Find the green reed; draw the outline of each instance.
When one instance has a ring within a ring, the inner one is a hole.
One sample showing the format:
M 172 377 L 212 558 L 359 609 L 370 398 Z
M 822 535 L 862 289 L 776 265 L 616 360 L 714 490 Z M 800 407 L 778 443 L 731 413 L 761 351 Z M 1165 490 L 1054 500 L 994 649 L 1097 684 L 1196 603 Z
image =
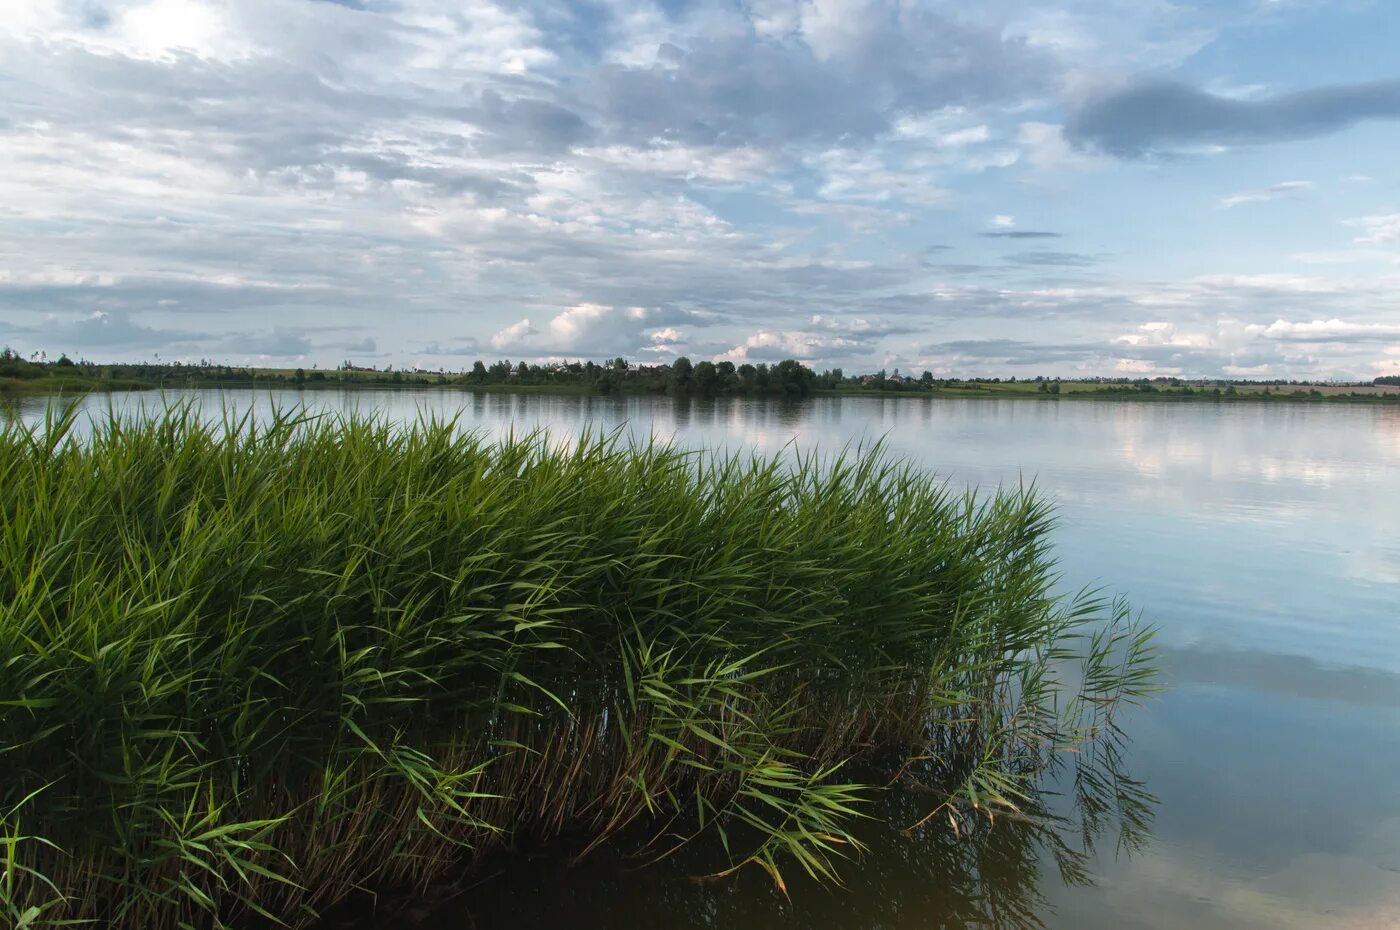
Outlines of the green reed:
M 153 416 L 107 417 L 79 440 L 70 411 L 33 428 L 0 427 L 0 922 L 24 928 L 83 922 L 158 930 L 261 918 L 298 925 L 358 889 L 427 884 L 464 860 L 501 845 L 566 835 L 596 842 L 645 825 L 655 833 L 644 854 L 661 857 L 698 835 L 717 837 L 734 869 L 754 863 L 781 884 L 784 867 L 834 880 L 839 859 L 861 848 L 850 829 L 875 789 L 842 776 L 848 759 L 880 760 L 891 780 L 917 770 L 940 772 L 929 814 L 1014 811 L 1030 779 L 1057 753 L 1113 728 L 1113 709 L 1151 689 L 1150 645 L 1119 602 L 1056 595 L 1049 506 L 1029 489 L 960 494 L 873 450 L 791 460 L 699 453 L 593 435 L 563 446 L 538 433 L 494 442 L 430 420 L 403 429 L 377 419 L 312 418 L 294 412 L 209 423 L 187 405 Z

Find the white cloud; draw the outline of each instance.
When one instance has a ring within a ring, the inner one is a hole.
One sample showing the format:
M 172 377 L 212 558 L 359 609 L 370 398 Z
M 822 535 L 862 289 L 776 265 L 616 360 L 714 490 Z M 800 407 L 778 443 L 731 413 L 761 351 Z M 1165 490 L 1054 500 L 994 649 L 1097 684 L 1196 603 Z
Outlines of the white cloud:
M 800 27 L 802 36 L 819 59 L 827 59 L 856 52 L 870 34 L 873 26 L 888 8 L 877 0 L 810 0 L 801 6 Z
M 967 113 L 964 108 L 955 107 L 920 115 L 908 115 L 900 117 L 894 124 L 894 134 L 897 138 L 915 140 L 941 148 L 958 148 L 988 142 L 992 136 L 990 127 L 985 124 L 967 125 Z
M 506 351 L 521 347 L 530 338 L 538 335 L 539 331 L 531 323 L 529 319 L 525 318 L 509 326 L 493 335 L 490 340 L 492 347 L 499 351 Z
M 715 184 L 753 183 L 763 178 L 773 168 L 773 158 L 771 154 L 750 146 L 735 148 L 723 148 L 715 146 L 690 146 L 669 141 L 647 146 L 621 145 L 577 148 L 576 153 L 581 157 L 594 159 L 610 168 Z
M 1074 147 L 1065 139 L 1062 125 L 1037 121 L 1025 121 L 1018 126 L 1017 141 L 1022 148 L 1026 162 L 1037 170 L 1049 173 L 1082 171 L 1104 165 L 1106 161 L 1100 157 L 1092 155 Z
M 1400 213 L 1367 216 L 1348 221 L 1349 225 L 1361 227 L 1365 232 L 1354 240 L 1357 244 L 1385 244 L 1400 242 Z
M 128 9 L 118 20 L 115 30 L 121 47 L 133 53 L 150 57 L 159 57 L 182 53 L 190 53 L 211 57 L 230 57 L 247 51 L 246 46 L 236 40 L 230 24 L 222 11 L 213 5 L 195 0 L 152 0 L 147 3 Z
M 1215 339 L 1211 334 L 1182 332 L 1175 323 L 1159 321 L 1146 323 L 1139 326 L 1136 331 L 1117 337 L 1113 341 L 1122 345 L 1137 346 L 1168 346 L 1198 348 L 1213 346 Z
M 624 307 L 583 303 L 561 310 L 540 330 L 527 317 L 495 334 L 490 341 L 493 349 L 539 357 L 631 354 L 641 349 L 682 342 L 685 336 L 675 326 L 663 325 L 673 315 L 657 309 L 634 306 Z
M 1337 319 L 1296 322 L 1281 319 L 1267 325 L 1253 324 L 1245 328 L 1247 332 L 1271 339 L 1282 339 L 1315 342 L 1321 342 L 1371 337 L 1400 336 L 1400 323 L 1356 323 Z
M 842 350 L 859 347 L 862 343 L 852 338 L 805 331 L 790 331 L 760 330 L 719 357 L 736 362 L 778 361 L 788 358 L 808 360 L 843 354 Z
M 1295 192 L 1312 189 L 1314 185 L 1311 181 L 1296 180 L 1282 182 L 1265 187 L 1247 190 L 1223 197 L 1219 202 L 1220 206 L 1228 209 L 1242 204 L 1264 202 L 1275 200 Z
M 950 196 L 949 191 L 933 181 L 925 171 L 888 162 L 884 153 L 877 149 L 832 148 L 807 158 L 808 165 L 824 177 L 817 194 L 828 200 L 851 200 L 873 202 L 888 202 L 901 201 L 918 206 L 934 206 L 946 203 Z
M 1343 286 L 1339 282 L 1326 278 L 1285 273 L 1262 273 L 1258 274 L 1223 274 L 1205 275 L 1194 279 L 1195 283 L 1210 289 L 1268 291 L 1297 294 L 1316 294 L 1333 293 Z

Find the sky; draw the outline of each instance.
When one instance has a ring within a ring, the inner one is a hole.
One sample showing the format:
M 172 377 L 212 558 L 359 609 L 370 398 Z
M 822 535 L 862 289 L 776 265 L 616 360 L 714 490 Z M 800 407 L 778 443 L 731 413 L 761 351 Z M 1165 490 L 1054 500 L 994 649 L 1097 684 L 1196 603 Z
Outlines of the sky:
M 330 368 L 342 362 L 458 370 L 480 359 L 801 360 L 815 367 L 998 376 L 1189 376 L 1364 380 L 1400 372 L 1400 25 L 1393 0 L 1061 0 L 958 2 L 903 0 L 517 0 L 6 0 L 0 22 L 0 345 L 103 361 L 151 359 Z

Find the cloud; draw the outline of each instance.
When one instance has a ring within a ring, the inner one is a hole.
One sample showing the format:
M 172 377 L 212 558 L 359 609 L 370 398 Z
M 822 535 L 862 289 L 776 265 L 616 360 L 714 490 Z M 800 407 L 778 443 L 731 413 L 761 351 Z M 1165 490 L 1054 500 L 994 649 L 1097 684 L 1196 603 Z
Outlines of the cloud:
M 788 210 L 797 215 L 828 217 L 844 224 L 853 231 L 864 234 L 884 231 L 913 222 L 917 214 L 907 210 L 898 210 L 867 204 L 819 202 L 803 202 L 792 205 Z
M 370 355 L 378 352 L 378 341 L 372 337 L 365 337 L 361 339 L 348 340 L 341 343 L 330 343 L 327 347 L 342 349 L 346 351 Z
M 497 333 L 489 340 L 493 349 L 536 357 L 608 355 L 631 355 L 659 344 L 681 342 L 682 334 L 672 324 L 683 322 L 704 322 L 693 313 L 671 311 L 635 306 L 623 307 L 583 303 L 560 311 L 541 330 L 525 318 Z
M 804 329 L 826 333 L 837 334 L 855 340 L 869 342 L 889 336 L 903 336 L 919 332 L 919 327 L 906 322 L 876 319 L 872 320 L 864 317 L 843 315 L 836 316 L 816 314 L 808 319 Z
M 890 165 L 878 149 L 854 149 L 841 147 L 825 150 L 807 159 L 807 164 L 824 178 L 817 192 L 821 198 L 828 200 L 854 200 L 880 202 L 901 202 L 925 207 L 939 205 L 948 201 L 950 193 L 919 172 L 906 171 Z
M 1246 190 L 1221 198 L 1219 202 L 1222 207 L 1231 208 L 1242 204 L 1271 201 L 1295 192 L 1310 189 L 1315 185 L 1310 181 L 1285 181 L 1265 187 Z
M 891 2 L 850 2 L 819 0 L 783 12 L 756 8 L 752 19 L 713 11 L 708 19 L 721 27 L 671 41 L 669 54 L 600 69 L 585 77 L 584 93 L 604 102 L 603 122 L 634 141 L 665 137 L 689 144 L 756 145 L 803 142 L 818 144 L 874 138 L 911 125 L 910 114 L 1012 98 L 1054 70 L 1052 58 L 1007 34 L 995 20 L 952 15 L 938 7 Z M 963 127 L 959 145 L 977 141 L 977 127 Z
M 905 322 L 840 314 L 829 315 L 814 314 L 801 325 L 790 329 L 761 329 L 721 354 L 720 358 L 738 362 L 770 362 L 794 358 L 812 363 L 839 364 L 851 360 L 869 357 L 886 337 L 907 337 L 920 331 L 920 327 Z
M 1298 342 L 1378 342 L 1389 343 L 1400 339 L 1400 324 L 1358 323 L 1337 319 L 1294 322 L 1281 319 L 1267 325 L 1254 324 L 1246 328 L 1248 333 L 1268 339 Z
M 312 351 L 313 343 L 306 333 L 279 327 L 264 331 L 232 334 L 220 340 L 217 344 L 219 350 L 236 354 L 275 357 L 305 357 Z
M 1353 240 L 1360 244 L 1385 244 L 1400 242 L 1400 213 L 1367 216 L 1348 221 L 1350 225 L 1361 227 L 1364 231 L 1362 235 Z
M 418 354 L 426 356 L 461 356 L 479 358 L 482 353 L 482 347 L 478 340 L 469 337 L 449 343 L 437 342 L 431 342 L 424 345 L 420 348 Z
M 1013 264 L 1036 266 L 1088 267 L 1100 262 L 1097 257 L 1080 253 L 1055 251 L 1027 251 L 1008 255 L 1005 260 Z
M 506 351 L 523 346 L 529 340 L 538 335 L 540 331 L 533 326 L 528 318 L 519 321 L 494 334 L 490 340 L 492 348 Z
M 1400 119 L 1400 80 L 1325 86 L 1269 97 L 1239 99 L 1213 94 L 1182 83 L 1158 80 L 1138 83 L 1091 100 L 1074 114 L 1067 127 L 1067 136 L 1074 144 L 1124 158 L 1135 158 L 1208 146 L 1256 145 L 1306 138 L 1339 131 L 1363 120 Z
M 1066 139 L 1062 125 L 1037 121 L 1021 122 L 1016 136 L 1027 163 L 1039 170 L 1047 172 L 1081 171 L 1096 167 L 1102 160 L 1078 149 Z
M 127 347 L 158 348 L 176 343 L 192 341 L 206 335 L 187 331 L 155 328 L 136 321 L 126 312 L 97 310 L 74 319 L 48 315 L 43 327 L 46 336 L 50 337 L 56 346 L 93 349 Z
M 954 340 L 927 345 L 922 348 L 923 354 L 950 363 L 966 362 L 978 364 L 1037 365 L 1049 365 L 1061 362 L 1081 362 L 1102 357 L 1106 354 L 1104 346 L 1089 344 L 1052 344 L 1002 338 L 985 338 L 987 339 Z
M 1027 375 L 1050 374 L 1073 376 L 1116 374 L 1124 376 L 1180 375 L 1190 377 L 1317 377 L 1311 368 L 1320 362 L 1312 350 L 1317 344 L 1332 343 L 1350 355 L 1353 377 L 1370 377 L 1370 371 L 1386 369 L 1385 356 L 1400 337 L 1400 325 L 1360 323 L 1342 320 L 1288 321 L 1258 324 L 1220 317 L 1191 326 L 1163 320 L 1144 323 L 1128 331 L 1073 342 L 999 337 L 942 341 L 922 346 L 921 362 L 948 371 Z
M 245 357 L 298 358 L 309 356 L 319 350 L 350 351 L 365 355 L 376 353 L 377 343 L 373 337 L 319 339 L 324 334 L 339 331 L 345 327 L 316 327 L 274 326 L 269 328 L 227 331 L 197 330 L 150 324 L 123 310 L 98 310 L 82 315 L 46 314 L 37 328 L 56 350 L 92 351 L 133 350 L 145 355 L 161 353 L 169 357 Z
M 848 354 L 848 350 L 861 346 L 860 341 L 846 337 L 803 331 L 760 330 L 726 352 L 720 358 L 736 362 L 773 362 L 791 358 L 808 361 L 820 358 L 829 358 Z
M 25 349 L 86 349 L 89 357 L 269 355 L 332 364 L 349 354 L 402 362 L 495 352 L 532 357 L 733 353 L 873 367 L 922 343 L 988 338 L 1007 325 L 1052 347 L 1111 340 L 1107 322 L 1171 319 L 1187 332 L 1225 315 L 1248 326 L 1317 319 L 1372 324 L 1400 311 L 1388 245 L 1400 240 L 1389 206 L 1354 221 L 1356 277 L 1298 276 L 1286 256 L 1269 265 L 1269 241 L 1256 243 L 1244 275 L 1186 227 L 1153 228 L 1150 254 L 1136 228 L 1094 228 L 1107 207 L 1152 210 L 1159 186 L 1140 182 L 1158 167 L 1119 164 L 1075 128 L 1108 98 L 1084 95 L 1113 74 L 1168 74 L 1230 18 L 1214 11 L 1178 16 L 1162 4 L 956 5 L 902 0 L 768 0 L 657 4 L 409 0 L 287 4 L 278 0 L 26 0 L 0 21 L 0 256 L 0 337 Z M 1313 343 L 1258 336 L 1250 344 L 1311 356 L 1295 364 L 1352 371 L 1374 363 L 1375 339 Z M 1227 144 L 1148 131 L 1143 152 Z M 1218 99 L 1232 113 L 1292 99 L 1255 93 Z M 1075 212 L 1076 251 L 1054 251 L 1058 218 Z M 1364 162 L 1318 165 L 1319 179 L 1381 169 Z M 1288 252 L 1322 253 L 1338 244 L 1293 239 Z M 1142 279 L 1096 265 L 1111 253 Z M 1185 175 L 1182 190 L 1228 194 Z

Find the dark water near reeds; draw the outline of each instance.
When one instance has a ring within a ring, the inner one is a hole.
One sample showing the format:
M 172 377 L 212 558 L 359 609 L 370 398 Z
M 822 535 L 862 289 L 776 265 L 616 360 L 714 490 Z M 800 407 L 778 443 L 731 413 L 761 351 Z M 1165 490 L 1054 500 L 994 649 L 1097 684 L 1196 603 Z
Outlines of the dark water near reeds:
M 460 416 L 465 426 L 496 432 L 544 426 L 562 436 L 617 426 L 687 445 L 780 451 L 793 441 L 803 450 L 828 450 L 883 435 L 890 449 L 959 484 L 989 486 L 1032 479 L 1059 503 L 1058 545 L 1069 585 L 1099 584 L 1127 594 L 1159 628 L 1167 692 L 1130 716 L 1127 767 L 1156 800 L 1143 810 L 1151 836 L 1128 833 L 1126 849 L 1108 822 L 1086 856 L 1055 855 L 1055 839 L 1014 821 L 960 842 L 944 827 L 871 838 L 871 852 L 846 868 L 847 888 L 830 890 L 795 882 L 788 903 L 759 874 L 717 884 L 692 882 L 697 863 L 679 862 L 637 871 L 604 855 L 568 869 L 555 858 L 522 857 L 493 865 L 477 883 L 446 902 L 424 902 L 417 915 L 429 928 L 806 928 L 838 930 L 952 927 L 1149 928 L 1400 928 L 1400 409 L 1346 406 L 1007 400 L 819 399 L 801 403 L 461 394 L 453 391 L 187 392 L 207 409 L 297 404 L 414 418 L 420 410 Z M 114 397 L 123 409 L 161 403 L 153 394 Z M 1049 785 L 1066 793 L 1051 806 L 1074 818 L 1071 784 Z M 918 819 L 920 798 L 891 798 L 908 820 Z M 1058 838 L 1070 852 L 1084 849 L 1083 836 L 1068 827 Z M 41 417 L 44 401 L 25 401 L 20 416 Z M 378 929 L 409 924 L 388 919 L 353 923 Z

